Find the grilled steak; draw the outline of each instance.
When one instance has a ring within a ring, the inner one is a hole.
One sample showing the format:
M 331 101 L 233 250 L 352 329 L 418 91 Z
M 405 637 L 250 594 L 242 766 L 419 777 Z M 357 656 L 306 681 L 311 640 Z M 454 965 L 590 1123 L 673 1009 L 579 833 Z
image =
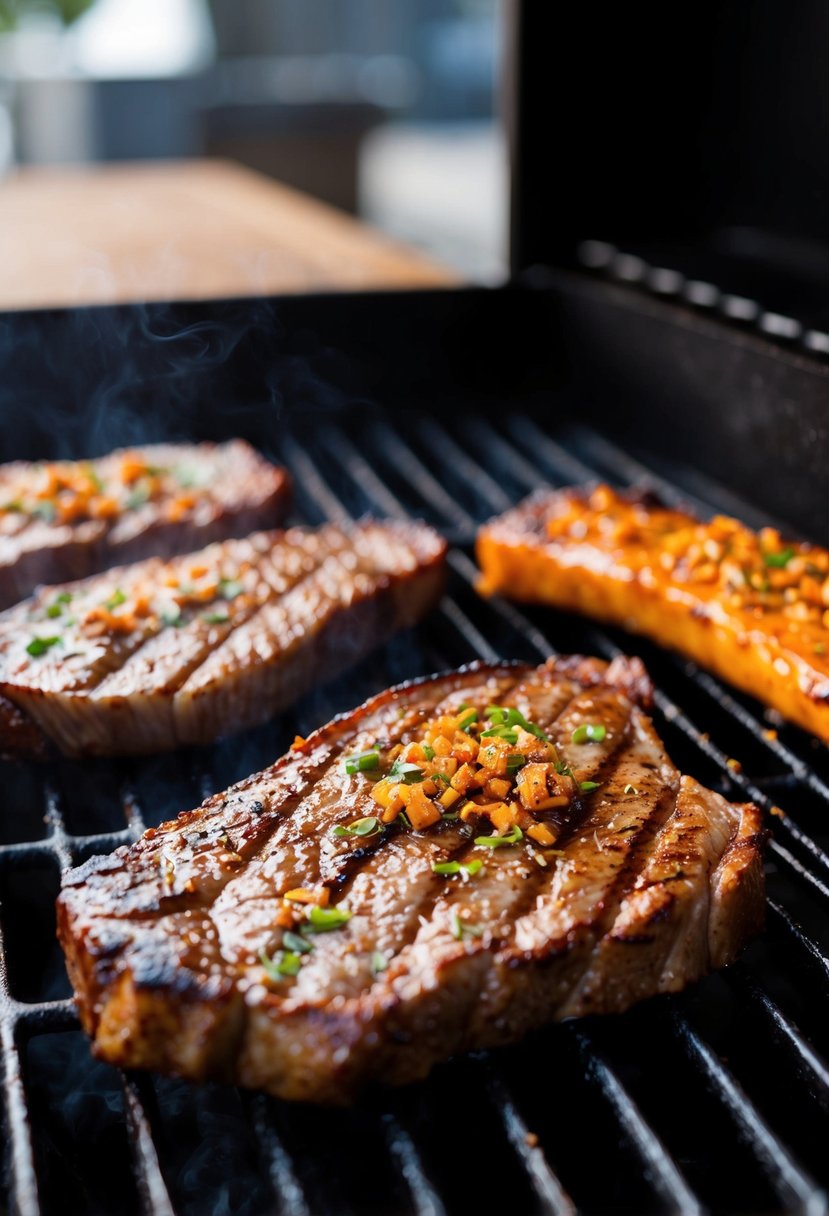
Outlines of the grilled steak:
M 703 524 L 689 514 L 662 506 L 652 495 L 637 491 L 622 495 L 602 485 L 592 492 L 575 489 L 539 494 L 484 526 L 478 534 L 477 553 L 483 576 L 478 588 L 485 594 L 500 594 L 519 600 L 540 602 L 623 626 L 676 649 L 829 742 L 829 552 L 807 544 L 782 541 L 778 532 L 769 527 L 756 534 L 734 519 L 719 516 Z
M 120 562 L 187 552 L 204 544 L 281 523 L 289 494 L 288 474 L 268 462 L 241 440 L 221 444 L 159 445 L 115 452 L 105 457 L 84 462 L 16 463 L 0 465 L 0 609 L 30 594 L 37 585 L 85 577 Z
M 435 604 L 443 584 L 444 541 L 425 525 L 364 521 L 354 525 L 258 533 L 163 562 L 159 558 L 115 569 L 83 581 L 40 589 L 35 597 L 0 614 L 0 749 L 9 754 L 35 754 L 50 742 L 66 755 L 144 754 L 207 741 L 268 719 L 319 680 L 341 672 L 400 628 L 414 623 Z
M 460 1051 L 505 1043 L 554 1018 L 621 1011 L 654 993 L 674 991 L 735 957 L 763 917 L 762 832 L 755 807 L 734 805 L 677 773 L 643 711 L 650 685 L 637 659 L 610 664 L 574 657 L 538 667 L 482 665 L 386 691 L 297 744 L 278 763 L 107 857 L 97 857 L 65 875 L 57 919 L 82 1019 L 98 1056 L 120 1066 L 152 1068 L 196 1079 L 222 1078 L 291 1099 L 342 1103 L 371 1080 L 400 1083 L 425 1076 L 434 1063 Z

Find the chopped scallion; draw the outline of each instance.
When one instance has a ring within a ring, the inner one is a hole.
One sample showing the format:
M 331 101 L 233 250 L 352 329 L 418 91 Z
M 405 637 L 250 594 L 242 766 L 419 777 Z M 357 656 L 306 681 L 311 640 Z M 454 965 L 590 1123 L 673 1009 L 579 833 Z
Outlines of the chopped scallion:
M 229 615 L 225 612 L 214 612 L 202 614 L 202 620 L 209 624 L 221 624 L 229 622 Z
M 452 919 L 452 935 L 457 940 L 461 940 L 465 937 L 479 937 L 483 935 L 483 930 L 481 926 L 462 920 L 457 912 L 455 912 Z
M 382 952 L 378 951 L 374 951 L 371 956 L 371 968 L 373 975 L 377 975 L 388 969 L 388 960 Z
M 38 657 L 42 655 L 53 646 L 59 643 L 61 639 L 58 635 L 50 637 L 36 637 L 32 639 L 26 647 L 26 651 L 30 656 Z
M 579 783 L 580 790 L 587 793 L 594 791 L 600 787 L 600 783 L 587 780 Z
M 332 834 L 339 838 L 355 836 L 360 837 L 372 836 L 382 829 L 382 824 L 379 819 L 373 816 L 369 816 L 354 821 L 348 825 L 339 825 L 334 828 Z
M 259 959 L 269 978 L 276 980 L 286 977 L 297 975 L 300 969 L 301 961 L 299 954 L 292 952 L 280 952 L 271 960 L 262 949 L 259 955 Z
M 775 568 L 785 568 L 789 562 L 795 555 L 795 549 L 792 547 L 788 547 L 776 553 L 764 552 L 763 557 L 764 564 L 768 567 Z
M 422 768 L 416 764 L 396 760 L 389 772 L 390 777 L 401 779 L 405 784 L 414 784 L 424 780 L 424 774 Z
M 347 774 L 354 775 L 360 772 L 366 772 L 375 770 L 379 767 L 380 761 L 380 755 L 379 750 L 375 748 L 371 748 L 359 753 L 344 758 L 345 770 Z
M 126 602 L 127 596 L 119 587 L 105 603 L 105 606 L 108 611 L 112 611 Z
M 221 578 L 219 584 L 220 592 L 224 599 L 229 600 L 234 599 L 243 592 L 243 584 L 238 579 L 229 579 Z
M 311 952 L 314 948 L 312 943 L 307 941 L 304 937 L 296 933 L 287 930 L 283 935 L 283 942 L 287 949 L 297 954 L 306 954 Z
M 467 731 L 472 724 L 478 720 L 478 712 L 473 708 L 468 710 L 457 720 L 457 728 L 462 731 Z
M 492 849 L 504 846 L 512 845 L 518 843 L 523 837 L 523 832 L 516 823 L 509 834 L 501 836 L 493 835 L 476 837 L 474 841 L 475 845 Z
M 584 744 L 588 742 L 599 743 L 605 739 L 607 731 L 605 726 L 601 724 L 583 724 L 575 729 L 572 733 L 572 742 L 575 744 Z
M 307 916 L 306 932 L 320 933 L 338 929 L 345 925 L 351 918 L 352 913 L 343 907 L 326 907 L 314 906 L 309 909 Z

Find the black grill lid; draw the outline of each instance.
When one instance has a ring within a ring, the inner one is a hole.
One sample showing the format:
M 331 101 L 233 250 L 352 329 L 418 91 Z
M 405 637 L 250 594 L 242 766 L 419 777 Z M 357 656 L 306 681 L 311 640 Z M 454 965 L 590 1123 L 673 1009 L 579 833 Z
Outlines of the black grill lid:
M 661 270 L 670 269 L 823 331 L 829 323 L 825 285 L 829 268 L 829 97 L 826 86 L 829 9 L 819 0 L 786 5 L 773 1 L 703 0 L 699 3 L 616 5 L 553 5 L 541 0 L 514 0 L 509 9 L 515 26 L 511 89 L 514 93 L 513 152 L 512 264 L 515 274 L 535 265 L 575 267 L 583 241 L 600 240 Z

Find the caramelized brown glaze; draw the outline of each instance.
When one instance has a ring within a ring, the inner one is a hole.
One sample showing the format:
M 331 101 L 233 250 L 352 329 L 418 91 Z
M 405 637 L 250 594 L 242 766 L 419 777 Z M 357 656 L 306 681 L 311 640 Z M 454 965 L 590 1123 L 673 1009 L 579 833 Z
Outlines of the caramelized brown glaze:
M 551 1020 L 576 1014 L 617 1012 L 652 994 L 679 990 L 709 970 L 730 962 L 763 921 L 762 832 L 755 807 L 733 805 L 676 772 L 636 697 L 647 693 L 647 679 L 635 659 L 611 664 L 579 658 L 553 660 L 540 667 L 482 665 L 392 689 L 323 727 L 268 769 L 107 857 L 93 859 L 66 875 L 58 909 L 59 930 L 83 1022 L 100 1057 L 123 1067 L 147 1067 L 200 1080 L 216 1076 L 291 1099 L 343 1103 L 369 1082 L 400 1083 L 424 1076 L 435 1063 L 461 1051 L 507 1042 Z M 554 849 L 539 848 L 525 837 L 495 849 L 475 843 L 480 827 L 452 817 L 417 832 L 398 819 L 365 837 L 337 832 L 377 812 L 371 792 L 379 773 L 347 773 L 343 757 L 417 738 L 425 721 L 466 704 L 482 710 L 492 703 L 513 705 L 545 731 L 581 790 Z M 298 891 L 341 922 L 326 932 L 312 932 L 308 904 L 294 902 Z M 473 877 L 435 873 L 435 864 L 482 859 Z M 606 730 L 600 742 L 573 743 L 579 726 L 600 721 Z
M 481 528 L 477 541 L 481 592 L 573 611 L 628 628 L 680 652 L 768 704 L 793 721 L 829 742 L 829 552 L 812 545 L 784 541 L 773 528 L 757 533 L 724 516 L 703 524 L 687 513 L 663 507 L 647 494 L 618 494 L 604 485 L 591 493 L 575 489 L 539 494 Z

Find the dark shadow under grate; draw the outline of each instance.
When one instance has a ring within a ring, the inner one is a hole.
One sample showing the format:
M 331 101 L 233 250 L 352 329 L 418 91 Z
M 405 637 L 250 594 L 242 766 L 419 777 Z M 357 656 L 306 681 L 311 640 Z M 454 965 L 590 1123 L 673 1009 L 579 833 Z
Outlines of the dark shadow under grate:
M 57 764 L 39 772 L 14 763 L 0 766 L 7 805 L 0 826 L 0 1029 L 3 1067 L 5 1171 L 0 1208 L 21 1213 L 210 1213 L 355 1216 L 484 1212 L 823 1212 L 829 1175 L 825 1147 L 829 1139 L 829 762 L 826 749 L 792 727 L 767 722 L 757 704 L 675 656 L 569 616 L 477 599 L 470 548 L 476 524 L 536 487 L 604 478 L 619 484 L 642 480 L 705 511 L 728 509 L 758 523 L 750 508 L 681 466 L 658 470 L 587 429 L 554 430 L 527 415 L 504 414 L 497 422 L 472 413 L 441 424 L 431 417 L 370 411 L 342 426 L 334 419 L 286 432 L 275 455 L 291 468 L 296 482 L 297 517 L 309 522 L 364 513 L 422 515 L 451 537 L 450 585 L 439 611 L 414 633 L 397 639 L 348 677 L 315 692 L 285 718 L 215 749 L 129 763 Z M 370 1094 L 355 1110 L 333 1112 L 287 1106 L 258 1095 L 146 1076 L 128 1078 L 93 1060 L 78 1027 L 54 933 L 53 900 L 62 866 L 134 839 L 143 829 L 273 760 L 290 740 L 389 683 L 480 657 L 543 658 L 555 650 L 611 655 L 624 648 L 642 654 L 658 686 L 656 724 L 676 764 L 732 798 L 755 800 L 770 814 L 769 929 L 737 965 L 677 998 L 658 998 L 621 1017 L 555 1026 L 510 1049 L 451 1062 L 406 1091 Z

